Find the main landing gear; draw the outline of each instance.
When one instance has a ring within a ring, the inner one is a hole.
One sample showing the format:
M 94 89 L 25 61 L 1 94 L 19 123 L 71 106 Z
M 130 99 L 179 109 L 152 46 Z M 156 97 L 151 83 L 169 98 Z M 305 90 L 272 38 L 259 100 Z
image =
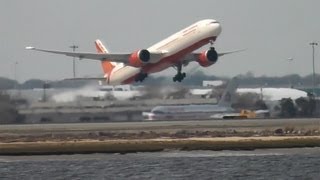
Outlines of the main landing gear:
M 136 78 L 135 76 L 135 81 L 138 82 L 143 82 L 144 80 L 148 75 L 147 73 L 139 72 L 141 73 L 137 74 Z
M 182 68 L 182 64 L 178 64 L 177 67 L 177 74 L 173 77 L 173 81 L 176 82 L 176 81 L 180 82 L 186 77 L 186 73 L 184 71 L 183 73 L 181 72 Z

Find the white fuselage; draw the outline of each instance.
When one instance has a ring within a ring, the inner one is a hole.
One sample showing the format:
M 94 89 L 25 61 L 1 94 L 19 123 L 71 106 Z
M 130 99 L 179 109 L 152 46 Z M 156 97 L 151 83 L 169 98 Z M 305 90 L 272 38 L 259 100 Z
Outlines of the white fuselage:
M 109 76 L 109 84 L 122 84 L 129 83 L 133 81 L 135 76 L 141 72 L 147 73 L 148 74 L 158 72 L 181 62 L 186 55 L 208 43 L 215 40 L 221 32 L 221 25 L 217 21 L 210 19 L 199 21 L 176 33 L 146 49 L 150 52 L 162 52 L 166 54 L 156 59 L 151 59 L 149 63 L 141 67 L 134 67 L 130 66 L 118 65 L 122 67 L 114 68 L 114 69 Z
M 203 105 L 187 105 L 165 106 L 158 106 L 154 108 L 153 108 L 151 112 L 143 112 L 143 118 L 146 120 L 171 120 L 175 119 L 176 120 L 197 119 L 209 119 L 212 115 L 219 114 L 230 113 L 234 112 L 234 109 L 228 106 L 220 106 L 216 104 L 205 104 Z

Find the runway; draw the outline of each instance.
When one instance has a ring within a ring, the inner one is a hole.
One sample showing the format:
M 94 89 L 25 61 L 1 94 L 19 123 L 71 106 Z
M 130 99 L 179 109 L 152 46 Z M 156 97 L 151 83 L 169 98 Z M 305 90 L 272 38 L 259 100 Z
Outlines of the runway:
M 258 130 L 267 129 L 284 128 L 291 127 L 297 129 L 315 129 L 320 130 L 320 119 L 316 118 L 309 119 L 250 119 L 242 120 L 219 120 L 175 121 L 154 121 L 132 122 L 123 122 L 115 123 L 117 122 L 103 123 L 80 123 L 58 124 L 37 124 L 15 125 L 0 125 L 0 134 L 24 134 L 43 133 L 76 132 L 110 131 L 159 131 L 164 132 L 173 131 L 181 129 L 192 130 L 219 130 L 224 129 L 247 130 Z

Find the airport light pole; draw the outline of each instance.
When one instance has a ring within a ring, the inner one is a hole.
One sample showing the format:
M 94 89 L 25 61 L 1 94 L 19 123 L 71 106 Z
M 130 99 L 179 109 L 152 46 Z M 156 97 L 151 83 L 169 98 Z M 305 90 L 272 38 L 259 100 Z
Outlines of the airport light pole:
M 76 72 L 75 61 L 75 57 L 73 57 L 73 78 L 76 78 Z M 72 48 L 73 52 L 75 52 L 76 48 L 80 48 L 78 46 L 73 44 L 73 45 L 68 47 Z
M 312 55 L 313 69 L 313 79 L 312 77 L 313 85 L 313 95 L 315 95 L 315 46 L 319 45 L 318 44 L 317 42 L 312 42 L 308 44 L 312 46 Z
M 18 62 L 14 62 L 14 79 L 17 83 L 17 68 Z M 16 88 L 15 87 L 15 89 L 16 89 Z
M 14 88 L 16 94 L 17 92 L 16 96 L 18 93 L 18 81 L 17 70 L 18 62 L 16 62 L 18 61 L 14 62 L 14 79 L 15 81 Z
M 290 70 L 292 70 L 292 64 L 293 58 L 291 57 L 289 58 L 287 58 L 287 60 L 289 63 L 289 72 L 288 70 L 289 84 L 290 88 L 293 88 L 293 83 L 291 78 L 290 77 L 290 72 L 291 74 Z

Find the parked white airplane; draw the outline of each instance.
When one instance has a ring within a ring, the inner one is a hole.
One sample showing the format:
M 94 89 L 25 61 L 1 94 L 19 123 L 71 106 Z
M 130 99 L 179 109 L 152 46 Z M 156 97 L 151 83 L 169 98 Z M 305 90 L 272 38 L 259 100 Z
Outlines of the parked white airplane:
M 176 119 L 174 120 L 185 119 L 183 120 L 190 119 L 207 119 L 214 115 L 219 115 L 220 119 L 226 116 L 234 115 L 235 110 L 230 106 L 234 100 L 234 95 L 236 90 L 238 86 L 238 80 L 234 77 L 229 83 L 221 98 L 217 104 L 213 104 L 185 105 L 158 106 L 152 109 L 151 112 L 143 112 L 142 115 L 145 120 L 171 120 Z
M 101 42 L 100 40 L 96 40 L 95 43 L 98 53 L 92 53 L 70 52 L 40 49 L 33 47 L 26 47 L 26 49 L 58 54 L 61 54 L 74 57 L 78 57 L 81 59 L 92 59 L 101 61 L 104 73 L 104 78 L 94 78 L 98 80 L 103 79 L 106 83 L 111 85 L 126 84 L 134 82 L 142 82 L 147 76 L 149 74 L 161 71 L 170 67 L 176 67 L 178 73 L 173 77 L 173 81 L 181 82 L 185 77 L 186 73 L 182 72 L 182 66 L 186 66 L 189 62 L 194 61 L 198 62 L 200 66 L 207 67 L 217 62 L 218 57 L 234 52 L 217 53 L 215 49 L 212 47 L 208 50 L 198 53 L 191 53 L 195 50 L 209 43 L 212 45 L 215 41 L 221 32 L 221 26 L 218 21 L 211 19 L 208 19 L 199 21 L 176 33 L 161 41 L 146 49 L 142 49 L 135 51 L 132 53 L 110 53 Z
M 261 95 L 264 101 L 278 101 L 282 99 L 283 98 L 290 98 L 294 100 L 299 98 L 302 97 L 308 97 L 307 92 L 298 89 L 288 88 L 239 88 L 238 90 L 237 88 L 237 93 L 241 94 L 248 93 L 255 93 Z

